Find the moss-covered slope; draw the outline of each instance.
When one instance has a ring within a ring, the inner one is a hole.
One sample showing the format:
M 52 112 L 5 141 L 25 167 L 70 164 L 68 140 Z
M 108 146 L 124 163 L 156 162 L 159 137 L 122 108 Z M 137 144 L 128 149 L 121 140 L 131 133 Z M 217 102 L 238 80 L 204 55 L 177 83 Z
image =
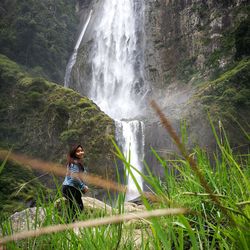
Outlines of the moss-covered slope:
M 6 162 L 3 170 L 0 174 L 0 208 L 1 220 L 3 215 L 10 215 L 10 214 L 21 210 L 29 206 L 34 205 L 40 195 L 40 199 L 42 196 L 46 194 L 46 198 L 53 191 L 44 186 L 43 186 L 38 178 L 34 174 L 31 169 L 25 168 L 21 166 L 16 163 Z
M 1 54 L 0 59 L 0 115 L 1 119 L 0 128 L 0 147 L 7 149 L 12 147 L 15 151 L 48 160 L 65 163 L 65 155 L 68 150 L 68 146 L 75 142 L 80 143 L 84 146 L 86 153 L 85 162 L 90 172 L 101 175 L 106 175 L 113 177 L 114 172 L 111 153 L 112 145 L 111 139 L 114 135 L 114 125 L 112 120 L 106 115 L 91 101 L 70 89 L 67 89 L 47 81 L 42 78 L 33 78 L 21 70 L 20 66 Z

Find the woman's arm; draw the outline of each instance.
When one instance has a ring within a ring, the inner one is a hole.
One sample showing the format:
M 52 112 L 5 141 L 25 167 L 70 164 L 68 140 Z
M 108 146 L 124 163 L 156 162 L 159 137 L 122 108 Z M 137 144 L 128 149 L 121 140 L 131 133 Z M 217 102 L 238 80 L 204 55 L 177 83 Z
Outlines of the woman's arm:
M 81 191 L 82 189 L 85 194 L 88 190 L 88 187 L 84 183 L 78 174 L 82 173 L 81 172 L 79 166 L 76 164 L 71 163 L 69 167 L 69 169 L 70 175 L 73 180 L 75 185 L 79 187 Z

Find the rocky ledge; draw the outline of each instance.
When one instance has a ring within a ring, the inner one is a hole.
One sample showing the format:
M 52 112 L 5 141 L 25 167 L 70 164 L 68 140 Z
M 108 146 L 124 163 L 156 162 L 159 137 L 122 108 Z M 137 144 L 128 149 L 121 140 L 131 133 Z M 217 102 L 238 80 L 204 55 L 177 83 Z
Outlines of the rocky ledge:
M 31 207 L 33 208 L 28 208 L 23 211 L 14 213 L 10 218 L 10 226 L 13 233 L 19 232 L 27 230 L 30 230 L 41 227 L 46 218 L 47 214 L 47 209 L 40 207 Z M 119 212 L 117 208 L 114 208 L 103 202 L 97 199 L 90 197 L 82 197 L 85 209 L 84 211 L 88 213 L 103 212 L 103 214 L 111 215 L 112 214 L 118 214 Z M 138 205 L 134 203 L 130 202 L 124 202 L 124 213 L 134 212 L 146 210 L 145 209 L 144 205 Z M 62 207 L 62 204 L 66 201 L 65 198 L 59 198 L 54 204 L 55 209 L 60 211 Z M 136 221 L 131 221 L 134 222 Z

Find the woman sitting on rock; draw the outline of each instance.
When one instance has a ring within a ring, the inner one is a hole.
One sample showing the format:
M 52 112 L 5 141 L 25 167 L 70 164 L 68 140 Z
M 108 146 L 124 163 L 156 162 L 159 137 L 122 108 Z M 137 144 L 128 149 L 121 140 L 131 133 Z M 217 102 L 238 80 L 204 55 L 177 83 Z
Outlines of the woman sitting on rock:
M 84 151 L 82 146 L 81 145 L 77 145 L 72 147 L 67 156 L 67 173 L 63 183 L 63 187 L 62 189 L 63 195 L 67 200 L 69 204 L 69 215 L 71 215 L 73 220 L 76 218 L 77 214 L 83 210 L 82 193 L 86 193 L 88 190 L 88 186 L 85 185 L 78 175 L 78 174 L 82 174 L 85 171 L 83 166 L 82 161 L 84 155 Z

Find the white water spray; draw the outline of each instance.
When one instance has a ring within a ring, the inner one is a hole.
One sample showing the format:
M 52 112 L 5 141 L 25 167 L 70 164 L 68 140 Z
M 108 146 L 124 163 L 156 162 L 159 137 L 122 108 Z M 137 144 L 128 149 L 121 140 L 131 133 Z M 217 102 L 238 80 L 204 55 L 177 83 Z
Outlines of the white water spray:
M 74 48 L 73 54 L 71 56 L 66 68 L 66 71 L 64 79 L 64 87 L 69 87 L 70 83 L 70 78 L 72 69 L 76 61 L 78 50 L 78 49 L 80 45 L 87 28 L 91 18 L 92 14 L 93 11 L 91 10 L 86 21 L 80 34 L 77 40 L 77 42 Z
M 127 122 L 116 120 L 116 138 L 118 142 L 122 147 L 123 152 L 128 160 L 132 166 L 136 167 L 142 173 L 142 162 L 144 158 L 144 126 L 143 122 L 134 120 Z M 127 186 L 129 187 L 129 191 L 126 195 L 126 200 L 132 200 L 136 198 L 139 194 L 135 183 L 131 175 L 129 175 L 127 170 L 126 175 L 127 173 L 127 180 Z M 136 171 L 131 168 L 131 170 L 140 188 L 144 187 L 143 186 L 143 182 L 141 176 Z
M 116 120 L 116 136 L 125 156 L 130 155 L 130 164 L 142 172 L 142 166 L 144 146 L 144 127 L 142 122 L 133 119 L 139 114 L 139 104 L 141 96 L 138 93 L 143 82 L 143 75 L 138 64 L 143 63 L 139 61 L 138 46 L 138 39 L 137 35 L 140 28 L 136 20 L 136 11 L 139 0 L 105 0 L 103 7 L 104 8 L 100 22 L 95 29 L 95 35 L 92 62 L 92 86 L 89 98 L 93 99 L 102 110 Z M 130 175 L 127 179 L 128 188 L 133 192 L 127 193 L 126 199 L 131 200 L 139 196 L 136 186 Z M 132 171 L 141 190 L 143 188 L 143 184 L 141 176 L 133 170 Z
M 93 25 L 93 46 L 91 51 L 92 75 L 91 89 L 88 95 L 101 109 L 116 121 L 116 138 L 123 151 L 124 155 L 130 158 L 130 164 L 141 172 L 143 171 L 142 164 L 144 156 L 144 123 L 135 119 L 140 113 L 140 105 L 145 95 L 144 80 L 143 72 L 144 64 L 142 48 L 143 44 L 143 29 L 144 25 L 143 10 L 143 0 L 104 0 L 101 5 L 103 7 Z M 72 55 L 67 66 L 64 86 L 69 88 L 71 71 L 76 61 L 77 53 L 83 37 L 92 16 L 92 10 L 91 10 L 78 39 Z M 128 189 L 132 191 L 127 193 L 126 200 L 132 200 L 139 196 L 136 186 L 130 174 L 127 178 Z M 141 176 L 135 171 L 131 169 L 134 176 L 140 188 L 143 189 L 143 182 Z

